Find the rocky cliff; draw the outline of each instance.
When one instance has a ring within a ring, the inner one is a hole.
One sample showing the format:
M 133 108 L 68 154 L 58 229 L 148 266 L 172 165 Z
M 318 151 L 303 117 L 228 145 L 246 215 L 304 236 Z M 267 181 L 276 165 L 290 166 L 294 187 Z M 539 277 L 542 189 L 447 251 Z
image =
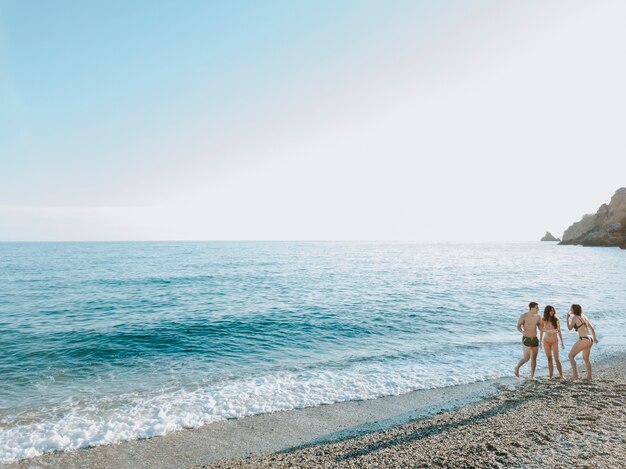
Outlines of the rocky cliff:
M 571 225 L 563 234 L 561 244 L 571 245 L 569 244 L 588 246 L 618 246 L 626 250 L 626 187 L 617 190 L 608 204 L 602 204 L 595 214 L 584 215 L 581 220 Z

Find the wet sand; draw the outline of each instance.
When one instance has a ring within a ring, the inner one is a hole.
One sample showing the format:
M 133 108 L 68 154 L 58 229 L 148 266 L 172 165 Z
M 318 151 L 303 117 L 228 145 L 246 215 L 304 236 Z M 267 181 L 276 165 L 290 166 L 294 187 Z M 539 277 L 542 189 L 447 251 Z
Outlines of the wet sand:
M 626 467 L 626 355 L 615 355 L 595 364 L 593 382 L 567 382 L 541 377 L 534 382 L 509 378 L 482 383 L 424 391 L 366 401 L 348 402 L 219 422 L 201 428 L 181 431 L 161 437 L 62 453 L 54 453 L 8 465 L 10 469 L 35 468 L 162 468 L 351 467 Z M 570 367 L 564 363 L 567 375 Z

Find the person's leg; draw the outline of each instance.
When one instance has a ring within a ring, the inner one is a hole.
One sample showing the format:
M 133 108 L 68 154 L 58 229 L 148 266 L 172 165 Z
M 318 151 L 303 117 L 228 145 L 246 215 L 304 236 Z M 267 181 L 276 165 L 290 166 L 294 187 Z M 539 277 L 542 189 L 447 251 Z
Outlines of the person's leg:
M 560 379 L 561 378 L 563 378 L 562 366 L 560 361 L 558 341 L 552 345 L 552 350 L 556 367 L 558 371 Z
M 526 363 L 530 358 L 531 353 L 529 347 L 523 346 L 523 353 L 524 355 L 522 359 L 520 360 L 515 368 L 515 376 L 519 377 L 519 371 L 520 367 Z
M 530 379 L 534 379 L 535 370 L 536 368 L 536 364 L 539 347 L 538 346 L 536 347 L 531 347 L 531 368 Z
M 552 357 L 552 351 L 553 345 L 549 342 L 544 341 L 544 350 L 547 358 L 549 374 L 549 378 L 553 378 L 554 367 Z
M 583 350 L 587 344 L 585 342 L 589 341 L 579 339 L 573 346 L 569 354 L 569 357 L 572 368 L 573 374 L 573 379 L 576 380 L 578 379 L 578 375 L 575 358 L 577 354 Z
M 592 345 L 591 341 L 587 340 L 583 340 L 583 342 L 587 342 L 588 344 L 582 351 L 583 359 L 585 363 L 587 373 L 586 380 L 591 381 L 592 377 L 592 366 L 590 360 L 590 354 L 592 346 Z

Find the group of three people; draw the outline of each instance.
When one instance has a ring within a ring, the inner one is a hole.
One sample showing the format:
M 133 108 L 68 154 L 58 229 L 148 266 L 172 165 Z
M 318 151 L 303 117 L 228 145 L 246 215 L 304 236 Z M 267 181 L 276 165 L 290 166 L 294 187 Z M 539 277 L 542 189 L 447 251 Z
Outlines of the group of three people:
M 530 302 L 528 311 L 520 316 L 517 326 L 518 331 L 523 334 L 522 342 L 524 346 L 524 355 L 515 368 L 515 375 L 519 377 L 519 368 L 530 359 L 531 363 L 530 379 L 534 379 L 538 349 L 544 347 L 548 363 L 549 375 L 552 379 L 554 372 L 554 365 L 556 365 L 560 378 L 564 378 L 561 363 L 559 359 L 559 339 L 563 349 L 564 343 L 559 320 L 554 307 L 550 305 L 545 306 L 543 317 L 539 317 L 539 305 L 535 302 Z M 589 359 L 592 345 L 598 343 L 594 327 L 582 311 L 582 306 L 573 303 L 567 315 L 567 324 L 568 330 L 574 329 L 580 337 L 573 346 L 569 354 L 574 380 L 578 379 L 578 373 L 575 358 L 581 351 L 586 367 L 586 380 L 592 380 L 592 367 Z M 536 335 L 539 330 L 539 339 Z

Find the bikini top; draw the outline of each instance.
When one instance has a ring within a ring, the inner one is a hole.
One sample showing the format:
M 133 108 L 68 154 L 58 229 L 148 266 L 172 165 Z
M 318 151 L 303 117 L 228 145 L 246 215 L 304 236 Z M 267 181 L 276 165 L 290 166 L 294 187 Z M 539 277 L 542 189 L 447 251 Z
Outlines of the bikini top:
M 557 332 L 557 330 L 550 321 L 544 321 L 544 332 Z
M 586 326 L 586 324 L 581 318 L 581 323 L 579 324 L 573 324 L 573 326 L 576 332 L 581 327 Z
M 588 326 L 588 324 L 584 321 L 581 318 L 581 323 L 577 325 L 575 323 L 573 326 L 576 332 L 578 329 L 584 326 Z M 584 336 L 579 333 L 579 337 L 582 338 L 587 338 L 588 336 L 588 332 L 587 330 L 587 335 L 584 335 Z

